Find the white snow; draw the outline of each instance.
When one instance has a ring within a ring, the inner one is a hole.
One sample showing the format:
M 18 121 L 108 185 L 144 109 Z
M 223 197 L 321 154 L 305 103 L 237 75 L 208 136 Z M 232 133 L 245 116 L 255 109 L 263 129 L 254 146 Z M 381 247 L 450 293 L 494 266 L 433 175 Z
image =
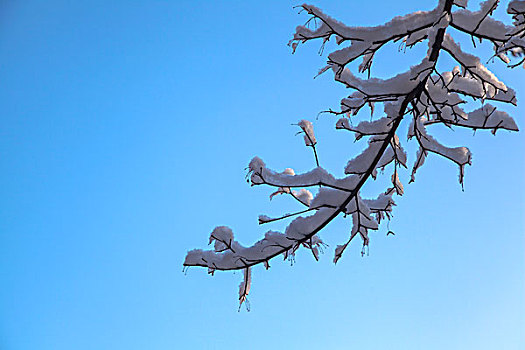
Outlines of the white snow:
M 304 136 L 305 145 L 308 146 L 313 146 L 316 144 L 316 140 L 313 128 L 313 125 L 310 121 L 306 120 L 301 120 L 298 124 L 301 128 L 305 135 Z
M 334 264 L 338 261 L 353 238 L 359 235 L 365 248 L 369 243 L 369 230 L 378 230 L 382 220 L 390 217 L 394 204 L 393 196 L 404 194 L 402 167 L 406 167 L 407 155 L 393 127 L 398 126 L 401 118 L 411 119 L 407 137 L 416 139 L 419 147 L 411 174 L 411 183 L 418 169 L 424 164 L 430 151 L 456 163 L 460 170 L 460 184 L 463 180 L 464 166 L 471 163 L 471 152 L 465 147 L 447 147 L 429 134 L 426 128 L 431 125 L 442 124 L 446 126 L 478 129 L 518 131 L 518 126 L 509 114 L 485 102 L 492 101 L 516 105 L 516 93 L 501 81 L 474 55 L 464 51 L 451 35 L 456 31 L 461 31 L 479 40 L 489 40 L 494 46 L 494 55 L 510 66 L 512 62 L 508 55 L 521 57 L 525 52 L 525 0 L 510 1 L 507 11 L 513 18 L 514 25 L 507 25 L 490 17 L 498 4 L 498 0 L 488 0 L 481 3 L 478 11 L 467 10 L 468 0 L 455 0 L 451 13 L 444 12 L 445 0 L 439 0 L 435 9 L 396 17 L 382 25 L 369 27 L 347 26 L 324 13 L 317 7 L 305 4 L 301 7 L 320 24 L 316 27 L 298 26 L 290 44 L 295 52 L 298 44 L 320 38 L 324 44 L 333 36 L 342 47 L 328 54 L 328 61 L 319 74 L 331 69 L 336 80 L 354 91 L 341 100 L 341 111 L 333 113 L 346 116 L 337 120 L 335 126 L 355 133 L 355 139 L 368 138 L 367 147 L 347 162 L 344 170 L 349 176 L 338 178 L 323 167 L 316 167 L 309 171 L 296 173 L 291 167 L 280 172 L 269 169 L 261 158 L 255 157 L 249 162 L 247 178 L 252 185 L 266 185 L 274 188 L 270 199 L 279 194 L 291 195 L 302 209 L 295 214 L 314 213 L 308 216 L 299 216 L 291 220 L 283 232 L 267 231 L 262 239 L 247 248 L 234 239 L 233 231 L 228 226 L 218 226 L 211 233 L 209 243 L 214 245 L 212 250 L 195 249 L 188 252 L 183 265 L 207 267 L 210 274 L 217 270 L 243 269 L 244 275 L 239 287 L 239 300 L 242 305 L 251 289 L 251 266 L 262 264 L 268 269 L 270 259 L 281 254 L 286 258 L 292 258 L 299 247 L 310 249 L 316 261 L 325 244 L 317 235 L 339 212 L 353 219 L 347 243 L 335 246 Z M 370 69 L 374 58 L 387 42 L 398 41 L 409 47 L 427 39 L 428 47 L 427 54 L 419 63 L 388 79 L 371 78 L 367 79 L 354 75 L 347 64 L 361 57 L 358 74 Z M 375 178 L 379 168 L 384 168 L 391 182 L 383 193 L 372 199 L 361 198 L 360 188 L 371 177 Z M 298 122 L 306 146 L 314 147 L 317 142 L 312 122 L 304 119 Z M 459 65 L 451 71 L 441 72 L 437 61 L 447 52 Z M 482 106 L 470 112 L 463 109 L 469 99 L 481 100 Z M 359 120 L 359 111 L 368 104 L 373 110 L 369 120 Z M 384 115 L 372 120 L 376 103 L 384 104 Z M 284 217 L 274 218 L 260 214 L 258 223 L 268 223 Z

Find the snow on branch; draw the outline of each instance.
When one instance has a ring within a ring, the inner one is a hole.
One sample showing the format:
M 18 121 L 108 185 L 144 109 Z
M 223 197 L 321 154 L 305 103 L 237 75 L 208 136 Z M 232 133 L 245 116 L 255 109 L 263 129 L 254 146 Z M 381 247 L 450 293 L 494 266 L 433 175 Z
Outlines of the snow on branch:
M 507 13 L 511 15 L 514 20 L 514 26 L 518 28 L 514 34 L 515 35 L 516 35 L 525 28 L 522 27 L 525 26 L 525 1 L 521 0 L 512 0 L 508 5 L 507 9 Z
M 425 125 L 426 120 L 424 116 L 418 118 L 414 118 L 409 130 L 409 138 L 415 137 L 420 147 L 420 152 L 425 155 L 429 152 L 432 152 L 448 159 L 454 162 L 458 165 L 460 170 L 459 179 L 460 184 L 463 184 L 464 170 L 464 166 L 471 163 L 471 152 L 465 147 L 457 147 L 453 148 L 445 146 L 438 142 L 435 138 L 428 134 Z M 414 168 L 413 175 L 415 174 L 415 170 L 420 166 Z
M 314 146 L 317 142 L 314 134 L 313 125 L 310 121 L 305 120 L 301 120 L 298 125 L 300 126 L 304 134 L 304 139 L 306 147 L 307 146 Z
M 452 13 L 452 26 L 457 29 L 471 35 L 490 40 L 494 42 L 503 42 L 507 39 L 506 34 L 513 28 L 506 25 L 502 22 L 494 19 L 490 16 L 496 8 L 498 6 L 499 0 L 489 0 L 481 3 L 479 10 L 474 12 L 466 9 L 459 10 Z
M 468 113 L 466 119 L 448 119 L 436 120 L 436 119 L 427 121 L 423 124 L 428 125 L 438 123 L 443 123 L 448 126 L 456 126 L 470 128 L 474 130 L 481 129 L 486 129 L 491 130 L 494 135 L 498 129 L 502 129 L 512 131 L 519 131 L 518 127 L 512 117 L 503 111 L 498 111 L 495 107 L 490 104 L 486 104 L 480 108 Z
M 499 4 L 499 0 L 488 0 L 481 3 L 480 9 L 474 12 L 464 9 L 452 13 L 452 19 L 451 26 L 456 29 L 480 40 L 485 39 L 491 41 L 494 45 L 495 56 L 499 57 L 503 62 L 507 63 L 509 67 L 513 68 L 518 66 L 525 62 L 525 56 L 519 62 L 512 64 L 508 56 L 509 52 L 512 56 L 522 57 L 525 50 L 525 40 L 524 36 L 525 26 L 525 1 L 521 0 L 510 1 L 507 8 L 507 13 L 511 15 L 514 20 L 513 25 L 508 25 L 491 17 L 492 14 Z M 475 47 L 475 39 L 472 40 Z
M 429 69 L 429 65 L 427 61 L 415 67 L 411 67 L 409 71 L 399 74 L 392 78 L 384 80 L 378 78 L 362 79 L 355 76 L 348 68 L 340 69 L 340 67 L 336 65 L 332 65 L 332 69 L 335 74 L 335 80 L 344 84 L 349 88 L 355 89 L 363 95 L 362 99 L 369 97 L 375 97 L 378 101 L 390 100 L 394 97 L 398 97 L 406 95 L 418 85 L 417 75 L 424 71 Z
M 248 175 L 252 185 L 267 185 L 275 187 L 301 187 L 326 186 L 348 192 L 353 190 L 359 179 L 351 175 L 341 179 L 337 179 L 323 168 L 318 167 L 304 174 L 295 174 L 291 175 L 287 172 L 279 173 L 267 168 L 264 162 L 258 157 L 254 157 L 248 167 L 249 171 Z
M 435 9 L 396 17 L 383 25 L 372 27 L 347 26 L 322 12 L 319 8 L 307 4 L 300 6 L 309 16 L 308 24 L 298 27 L 290 43 L 294 52 L 299 44 L 315 39 L 322 39 L 322 46 L 334 35 L 338 44 L 347 46 L 328 54 L 327 64 L 320 72 L 333 71 L 335 81 L 354 91 L 341 100 L 340 111 L 328 111 L 339 116 L 334 128 L 353 132 L 357 141 L 365 137 L 369 140 L 364 150 L 346 160 L 344 171 L 348 176 L 337 178 L 319 164 L 316 146 L 317 142 L 312 123 L 302 119 L 298 124 L 306 146 L 313 148 L 316 163 L 312 170 L 297 175 L 290 167 L 279 173 L 271 169 L 257 156 L 249 162 L 247 178 L 251 185 L 265 185 L 273 188 L 270 199 L 279 194 L 290 195 L 302 209 L 276 217 L 259 215 L 259 224 L 269 225 L 274 221 L 291 220 L 284 232 L 267 231 L 262 239 L 249 246 L 241 245 L 234 237 L 232 230 L 225 226 L 218 226 L 211 233 L 209 242 L 214 248 L 209 250 L 194 249 L 188 252 L 184 262 L 184 267 L 195 266 L 206 267 L 211 275 L 218 270 L 243 270 L 244 275 L 239 287 L 239 304 L 246 302 L 250 290 L 252 267 L 262 265 L 268 270 L 270 260 L 280 255 L 287 259 L 293 259 L 297 250 L 302 247 L 310 251 L 316 260 L 327 245 L 317 236 L 330 222 L 341 214 L 352 221 L 347 241 L 336 246 L 333 261 L 337 262 L 356 235 L 362 240 L 364 255 L 370 240 L 369 231 L 380 230 L 382 221 L 391 219 L 395 195 L 402 196 L 405 190 L 402 181 L 408 158 L 397 135 L 402 121 L 409 118 L 408 137 L 416 140 L 419 147 L 410 177 L 410 182 L 414 181 L 417 170 L 423 165 L 429 153 L 437 154 L 457 164 L 459 168 L 459 181 L 463 185 L 464 167 L 471 162 L 471 152 L 465 147 L 447 147 L 429 134 L 427 127 L 437 124 L 452 127 L 489 130 L 495 134 L 497 130 L 518 131 L 518 126 L 511 116 L 485 101 L 517 105 L 516 93 L 501 81 L 474 55 L 463 50 L 450 34 L 450 29 L 466 33 L 479 40 L 490 40 L 494 45 L 494 54 L 510 67 L 516 67 L 506 55 L 522 56 L 524 47 L 525 1 L 512 0 L 507 9 L 514 21 L 513 25 L 507 25 L 490 17 L 500 1 L 489 0 L 482 3 L 478 11 L 467 10 L 467 0 L 439 0 Z M 408 47 L 427 40 L 429 50 L 417 65 L 388 79 L 370 78 L 370 69 L 374 58 L 385 43 L 400 40 Z M 387 172 L 391 183 L 373 199 L 361 198 L 361 190 L 366 183 L 378 176 L 378 168 Z M 459 64 L 450 71 L 439 71 L 437 64 L 443 51 Z M 465 111 L 466 99 L 478 100 L 482 106 L 469 112 Z M 364 106 L 369 106 L 372 112 L 369 120 L 352 120 L 360 117 L 359 113 Z M 374 104 L 383 104 L 385 114 L 373 120 Z M 347 65 L 358 58 L 363 58 L 357 73 L 353 73 Z M 355 75 L 366 71 L 369 76 L 363 77 Z
M 251 286 L 251 268 L 246 268 L 244 269 L 243 270 L 243 279 L 240 284 L 239 287 L 239 309 L 243 302 L 247 301 L 247 297 L 249 293 Z
M 523 68 L 525 68 L 525 0 L 512 0 L 507 7 L 507 13 L 512 15 L 514 28 L 506 35 L 510 37 L 498 50 L 497 54 L 505 59 L 504 53 L 510 52 L 512 56 L 521 57 L 519 62 L 512 64 L 509 61 L 509 67 L 513 68 L 523 64 Z
M 360 154 L 353 159 L 349 160 L 344 170 L 346 174 L 352 174 L 363 175 L 367 173 L 379 151 L 385 139 L 381 137 L 377 136 L 370 138 L 367 148 Z M 371 174 L 375 179 L 377 172 L 376 168 L 382 168 L 394 161 L 396 155 L 390 146 L 382 155 L 380 159 L 376 164 Z
M 312 231 L 321 225 L 326 225 L 327 221 L 332 219 L 335 209 L 331 208 L 321 208 L 312 215 L 305 217 L 300 216 L 292 221 L 287 227 L 284 233 L 273 231 L 266 232 L 265 237 L 249 247 L 245 247 L 233 239 L 233 234 L 230 245 L 233 249 L 224 249 L 220 244 L 218 249 L 205 251 L 198 249 L 189 251 L 185 259 L 184 266 L 198 266 L 207 267 L 211 273 L 217 270 L 229 270 L 244 269 L 259 264 L 267 263 L 273 258 L 278 255 L 283 254 L 285 259 L 294 255 L 296 251 L 302 243 L 308 243 L 312 236 L 310 235 Z M 218 231 L 232 232 L 228 227 L 221 226 L 214 229 L 212 235 Z M 318 238 L 318 245 L 322 243 Z
M 369 136 L 386 135 L 390 129 L 394 119 L 387 117 L 383 117 L 373 121 L 362 121 L 356 126 L 351 126 L 349 118 L 341 118 L 337 121 L 336 125 L 336 129 L 343 129 L 354 132 L 356 141 L 360 139 L 365 136 Z
M 485 67 L 481 62 L 479 58 L 471 54 L 466 53 L 461 49 L 460 45 L 455 42 L 450 35 L 447 34 L 444 39 L 443 44 L 443 50 L 450 54 L 466 71 L 470 77 L 474 78 L 480 82 L 492 87 L 496 90 L 508 91 L 504 83 L 498 80 L 496 76 Z
M 495 89 L 492 85 L 486 84 L 465 74 L 467 72 L 461 73 L 460 69 L 457 65 L 451 72 L 445 72 L 441 73 L 442 83 L 449 94 L 450 93 L 456 93 L 476 99 L 497 101 L 501 102 L 510 103 L 516 106 L 516 95 L 514 90 L 507 87 L 505 91 L 503 90 Z
M 317 167 L 319 167 L 320 166 L 317 152 L 316 147 L 315 147 L 317 143 L 314 132 L 313 125 L 310 121 L 306 120 L 301 120 L 298 124 L 302 131 L 300 132 L 304 133 L 304 139 L 305 145 L 311 147 L 313 151 Z

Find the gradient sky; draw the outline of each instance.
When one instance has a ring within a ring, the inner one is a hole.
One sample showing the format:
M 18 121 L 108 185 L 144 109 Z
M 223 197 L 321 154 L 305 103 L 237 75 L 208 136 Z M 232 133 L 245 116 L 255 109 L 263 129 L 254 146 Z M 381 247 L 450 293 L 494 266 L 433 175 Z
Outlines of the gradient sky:
M 336 106 L 347 91 L 332 80 L 330 73 L 312 80 L 326 58 L 318 55 L 319 42 L 300 47 L 294 56 L 286 45 L 296 27 L 308 18 L 294 9 L 291 1 L 23 1 L 3 0 L 0 7 L 0 350 L 164 349 L 523 349 L 525 345 L 524 230 L 525 134 L 501 132 L 497 135 L 433 129 L 448 145 L 468 145 L 473 153 L 473 166 L 467 168 L 464 193 L 457 181 L 458 169 L 450 162 L 431 155 L 396 207 L 389 228 L 397 234 L 386 237 L 387 225 L 371 235 L 370 256 L 361 257 L 357 239 L 336 266 L 332 263 L 334 247 L 346 240 L 351 222 L 338 219 L 321 232 L 330 247 L 317 263 L 308 252 L 298 252 L 295 265 L 277 258 L 269 271 L 254 268 L 249 312 L 238 308 L 237 294 L 241 273 L 217 273 L 212 277 L 198 267 L 182 273 L 182 263 L 187 250 L 207 247 L 208 235 L 216 225 L 230 225 L 241 242 L 250 245 L 268 229 L 257 225 L 258 214 L 278 215 L 298 208 L 288 197 L 267 200 L 271 189 L 247 185 L 244 168 L 255 154 L 277 171 L 292 166 L 297 172 L 312 169 L 315 161 L 292 124 L 303 118 L 314 121 L 321 164 L 342 177 L 344 164 L 363 146 L 347 133 L 334 130 L 334 118 L 317 112 Z M 322 1 L 313 2 L 347 24 L 377 25 L 396 15 L 433 8 L 435 1 Z M 402 54 L 394 43 L 380 53 L 371 73 L 386 77 L 408 68 L 424 55 L 425 45 Z M 507 70 L 498 62 L 488 65 L 506 83 L 518 91 L 519 108 L 510 109 L 522 131 L 525 127 L 524 69 Z M 375 195 L 385 187 L 378 182 L 365 188 L 365 194 Z M 484 45 L 476 52 L 485 60 L 490 57 L 490 47 Z M 412 142 L 406 145 L 411 165 L 416 150 Z

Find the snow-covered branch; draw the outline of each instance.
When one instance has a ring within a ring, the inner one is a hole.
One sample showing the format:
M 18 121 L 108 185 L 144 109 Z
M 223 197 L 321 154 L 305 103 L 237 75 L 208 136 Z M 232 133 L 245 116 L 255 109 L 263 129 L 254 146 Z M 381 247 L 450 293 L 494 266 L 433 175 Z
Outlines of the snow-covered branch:
M 323 46 L 334 35 L 339 45 L 349 45 L 329 54 L 327 64 L 320 72 L 332 71 L 335 80 L 353 91 L 341 101 L 341 109 L 332 113 L 340 116 L 335 125 L 336 129 L 349 131 L 355 134 L 355 141 L 368 137 L 368 143 L 364 150 L 347 161 L 344 170 L 348 176 L 339 179 L 320 166 L 316 146 L 317 142 L 312 122 L 302 119 L 298 124 L 306 146 L 313 149 L 317 167 L 298 175 L 290 167 L 279 173 L 271 169 L 257 156 L 249 162 L 247 178 L 251 185 L 265 185 L 276 188 L 269 199 L 279 194 L 290 195 L 301 205 L 301 209 L 278 217 L 259 216 L 259 224 L 265 224 L 293 218 L 283 232 L 267 231 L 264 237 L 247 248 L 236 241 L 230 228 L 221 225 L 212 231 L 209 242 L 214 244 L 212 251 L 197 249 L 188 252 L 183 265 L 207 267 L 211 274 L 218 270 L 243 270 L 244 276 L 239 288 L 239 298 L 241 305 L 246 299 L 250 289 L 252 267 L 261 264 L 268 269 L 270 260 L 280 255 L 291 259 L 300 247 L 310 250 L 317 261 L 325 243 L 317 236 L 332 220 L 341 214 L 353 220 L 347 241 L 335 248 L 334 262 L 338 261 L 349 244 L 357 236 L 361 237 L 364 252 L 369 243 L 369 230 L 379 230 L 382 220 L 391 218 L 395 195 L 403 195 L 405 190 L 400 172 L 406 166 L 407 156 L 397 135 L 403 118 L 412 118 L 407 135 L 416 140 L 419 147 L 412 170 L 410 182 L 414 181 L 416 172 L 424 163 L 429 153 L 437 154 L 457 164 L 460 170 L 459 183 L 463 184 L 465 166 L 471 164 L 471 152 L 465 147 L 447 147 L 429 134 L 427 129 L 436 124 L 454 127 L 477 129 L 518 131 L 517 123 L 507 114 L 484 100 L 517 105 L 516 93 L 501 81 L 474 55 L 465 51 L 454 40 L 448 30 L 452 28 L 477 38 L 490 40 L 495 46 L 495 54 L 508 64 L 507 52 L 518 54 L 523 47 L 525 15 L 525 1 L 511 0 L 507 10 L 514 20 L 513 27 L 494 20 L 491 15 L 498 4 L 498 0 L 489 0 L 482 3 L 478 11 L 467 10 L 467 0 L 439 0 L 435 9 L 394 18 L 383 25 L 372 27 L 347 26 L 327 15 L 315 6 L 305 4 L 300 7 L 310 16 L 307 24 L 298 27 L 290 43 L 295 53 L 298 44 L 321 38 Z M 389 79 L 370 78 L 370 67 L 380 48 L 390 41 L 402 40 L 408 47 L 426 40 L 428 45 L 427 55 L 417 64 Z M 378 176 L 378 169 L 389 171 L 391 185 L 373 199 L 361 198 L 361 191 L 365 184 Z M 383 104 L 384 114 L 376 119 L 353 121 L 364 106 L 369 106 L 373 112 L 376 103 Z M 437 63 L 443 51 L 460 65 L 449 71 L 440 72 Z M 359 77 L 346 66 L 359 57 L 363 59 L 357 74 L 368 71 L 368 77 Z M 468 105 L 466 99 L 480 100 L 481 107 L 469 112 L 464 109 Z

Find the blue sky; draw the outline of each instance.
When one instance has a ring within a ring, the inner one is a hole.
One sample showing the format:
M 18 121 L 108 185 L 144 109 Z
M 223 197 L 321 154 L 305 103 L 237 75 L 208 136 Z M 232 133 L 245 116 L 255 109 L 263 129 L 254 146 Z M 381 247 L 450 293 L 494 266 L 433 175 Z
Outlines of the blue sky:
M 305 118 L 314 121 L 321 164 L 341 177 L 344 165 L 360 148 L 349 134 L 334 130 L 334 118 L 316 113 L 337 105 L 347 92 L 327 75 L 312 79 L 326 58 L 318 56 L 318 42 L 299 48 L 294 56 L 286 45 L 296 25 L 307 19 L 292 8 L 294 2 L 116 1 L 5 1 L 0 4 L 0 219 L 0 348 L 8 350 L 33 349 L 281 349 L 348 348 L 371 349 L 521 349 L 525 345 L 524 264 L 524 133 L 479 133 L 432 131 L 449 145 L 468 145 L 473 153 L 473 166 L 467 168 L 464 193 L 457 181 L 457 167 L 432 155 L 396 206 L 390 227 L 397 235 L 386 237 L 386 226 L 371 234 L 370 255 L 362 258 L 357 240 L 335 267 L 332 262 L 334 247 L 346 239 L 351 223 L 337 219 L 321 235 L 331 246 L 317 263 L 307 252 L 299 252 L 294 266 L 277 259 L 269 271 L 254 268 L 250 312 L 237 312 L 237 290 L 242 274 L 217 273 L 212 277 L 197 268 L 181 273 L 186 250 L 206 247 L 209 234 L 216 225 L 230 225 L 242 244 L 257 241 L 267 228 L 257 226 L 258 214 L 275 215 L 297 209 L 286 197 L 267 200 L 271 189 L 249 186 L 244 178 L 249 159 L 258 154 L 274 169 L 308 170 L 314 166 L 313 157 L 291 124 Z M 435 2 L 401 1 L 348 2 L 316 1 L 317 5 L 344 22 L 359 25 L 379 24 L 396 15 L 433 8 Z M 371 72 L 383 77 L 402 71 L 419 59 L 424 48 L 401 54 L 393 44 L 380 55 Z M 488 65 L 506 84 L 518 90 L 518 102 L 525 101 L 524 70 L 509 71 L 497 63 Z M 525 106 L 509 110 L 523 130 Z M 384 188 L 373 183 L 365 189 L 371 196 Z M 408 144 L 409 162 L 414 160 L 414 145 Z M 476 52 L 488 59 L 488 45 Z

